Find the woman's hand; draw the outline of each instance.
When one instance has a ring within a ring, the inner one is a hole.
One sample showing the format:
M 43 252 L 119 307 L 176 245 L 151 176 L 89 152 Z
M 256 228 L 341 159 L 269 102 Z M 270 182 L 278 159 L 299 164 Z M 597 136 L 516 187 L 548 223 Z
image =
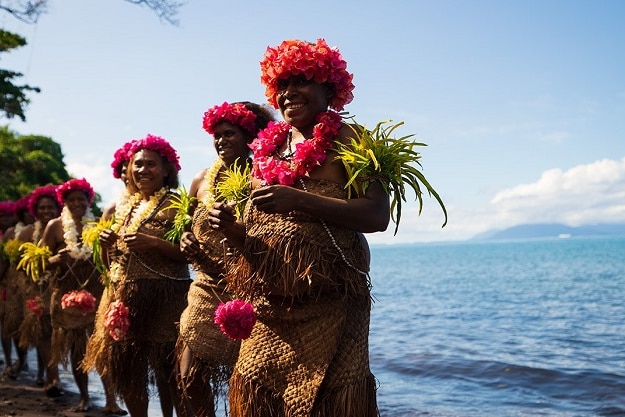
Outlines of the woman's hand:
M 119 237 L 119 235 L 110 229 L 103 229 L 99 236 L 99 240 L 102 247 L 102 248 L 107 249 L 111 248 L 115 243 Z
M 49 258 L 48 262 L 51 264 L 69 264 L 71 261 L 71 257 L 69 249 L 65 248 L 64 248 L 60 250 L 55 255 Z
M 209 223 L 214 230 L 222 231 L 229 230 L 233 228 L 237 221 L 236 214 L 235 210 L 233 206 L 222 202 L 214 203 L 212 208 L 209 212 Z
M 298 203 L 302 200 L 304 191 L 289 186 L 279 185 L 270 185 L 254 190 L 251 194 L 250 198 L 252 202 L 257 208 L 259 210 L 268 213 L 276 213 L 285 214 L 297 209 Z
M 186 255 L 191 257 L 199 255 L 202 251 L 200 244 L 196 238 L 193 233 L 187 231 L 182 234 L 180 241 L 180 250 Z
M 146 251 L 152 249 L 152 250 L 157 248 L 160 240 L 162 240 L 158 238 L 144 233 L 136 232 L 138 233 L 127 234 L 123 236 L 123 240 L 127 247 L 132 251 Z

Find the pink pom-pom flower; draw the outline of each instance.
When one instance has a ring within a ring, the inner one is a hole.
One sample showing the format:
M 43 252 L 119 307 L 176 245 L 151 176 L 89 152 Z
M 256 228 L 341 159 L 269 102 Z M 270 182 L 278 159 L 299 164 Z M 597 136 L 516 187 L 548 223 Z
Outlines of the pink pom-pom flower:
M 32 312 L 38 317 L 42 317 L 43 313 L 44 313 L 45 305 L 43 301 L 40 296 L 36 296 L 31 299 L 26 300 L 26 306 L 28 310 Z
M 130 327 L 129 309 L 124 304 L 122 301 L 118 300 L 111 303 L 105 316 L 105 326 L 109 331 L 109 335 L 116 341 L 123 339 Z
M 67 293 L 62 296 L 61 301 L 61 308 L 66 309 L 73 308 L 81 312 L 82 315 L 84 316 L 94 311 L 96 306 L 96 298 L 88 291 L 83 289 L 81 290 L 74 290 Z
M 256 321 L 256 316 L 252 304 L 239 299 L 235 299 L 227 302 L 219 304 L 215 311 L 214 318 L 215 323 L 219 326 L 222 332 L 231 339 L 236 340 L 242 340 L 249 337 Z

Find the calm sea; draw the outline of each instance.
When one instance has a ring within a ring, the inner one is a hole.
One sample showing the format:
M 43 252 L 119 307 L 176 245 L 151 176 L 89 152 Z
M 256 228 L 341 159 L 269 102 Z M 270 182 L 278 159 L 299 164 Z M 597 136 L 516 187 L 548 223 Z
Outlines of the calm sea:
M 485 243 L 421 244 L 372 248 L 372 276 L 375 301 L 371 319 L 370 352 L 372 369 L 379 382 L 378 399 L 381 415 L 385 417 L 429 416 L 434 417 L 581 416 L 625 416 L 625 238 L 573 238 L 566 239 L 536 240 Z M 157 400 L 150 405 L 150 416 L 161 416 Z M 102 397 L 96 392 L 96 403 Z
M 372 257 L 372 276 L 376 301 L 372 315 L 370 345 L 372 367 L 379 381 L 379 404 L 382 416 L 625 416 L 625 238 L 597 239 L 562 239 L 485 243 L 437 244 L 374 248 Z

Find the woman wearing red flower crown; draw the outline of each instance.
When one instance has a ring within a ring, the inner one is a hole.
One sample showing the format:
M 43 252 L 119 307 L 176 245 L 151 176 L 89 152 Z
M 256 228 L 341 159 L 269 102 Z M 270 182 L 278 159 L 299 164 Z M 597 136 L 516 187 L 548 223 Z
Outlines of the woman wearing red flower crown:
M 390 220 L 389 197 L 379 182 L 372 182 L 362 197 L 349 198 L 346 190 L 347 176 L 342 163 L 335 158 L 335 141 L 347 143 L 351 130 L 332 109 L 339 111 L 352 100 L 352 78 L 339 51 L 320 39 L 315 43 L 289 40 L 274 48 L 268 48 L 261 62 L 262 78 L 269 102 L 279 109 L 285 121 L 270 125 L 250 144 L 253 151 L 253 189 L 245 216 L 245 239 L 239 242 L 242 253 L 228 275 L 228 289 L 254 304 L 257 320 L 250 337 L 242 341 L 239 356 L 229 387 L 230 416 L 314 416 L 369 417 L 378 415 L 375 390 L 375 379 L 370 370 L 368 352 L 368 334 L 371 304 L 368 271 L 368 249 L 362 233 L 384 231 Z M 223 205 L 216 211 L 210 221 L 234 242 L 240 230 L 227 206 Z
M 90 184 L 84 179 L 70 179 L 56 188 L 58 200 L 63 202 L 64 206 L 61 212 L 61 216 L 49 221 L 43 233 L 42 244 L 48 247 L 53 255 L 48 259 L 49 269 L 55 271 L 50 278 L 51 297 L 50 302 L 51 323 L 52 327 L 51 348 L 49 355 L 50 365 L 67 364 L 69 358 L 73 376 L 79 390 L 80 400 L 73 410 L 80 412 L 88 411 L 92 407 L 88 390 L 88 373 L 82 370 L 81 365 L 86 352 L 87 340 L 93 332 L 95 316 L 95 300 L 101 298 L 104 288 L 92 259 L 92 248 L 82 243 L 82 232 L 88 228 L 95 227 L 95 218 L 90 208 L 95 194 Z M 103 378 L 107 401 L 106 408 L 109 412 L 122 415 L 127 413 L 118 407 L 111 393 L 108 382 Z M 47 393 L 54 395 L 60 390 L 55 384 L 47 387 Z M 48 381 L 53 384 L 59 381 Z
M 37 354 L 37 363 L 38 367 L 36 381 L 38 385 L 44 386 L 44 375 L 47 364 L 43 360 L 40 350 L 40 345 L 44 335 L 41 331 L 43 327 L 50 328 L 50 322 L 49 307 L 46 312 L 41 307 L 45 305 L 41 297 L 49 299 L 49 288 L 47 282 L 36 282 L 22 272 L 20 291 L 25 302 L 23 306 L 24 317 L 19 329 L 20 347 L 26 349 L 30 346 L 35 346 Z M 56 186 L 50 185 L 37 188 L 31 193 L 28 204 L 28 210 L 36 222 L 26 226 L 21 230 L 17 238 L 21 242 L 30 242 L 37 244 L 40 240 L 47 223 L 51 220 L 59 216 L 62 205 L 57 199 Z M 28 307 L 29 300 L 38 309 L 36 315 Z M 47 336 L 50 343 L 51 332 Z M 50 379 L 51 383 L 57 376 Z M 35 297 L 39 297 L 35 303 Z M 44 319 L 44 312 L 47 313 Z
M 99 240 L 108 269 L 109 286 L 105 292 L 98 308 L 95 331 L 88 343 L 83 369 L 94 368 L 111 383 L 115 393 L 123 398 L 131 417 L 148 417 L 149 385 L 154 381 L 157 385 L 163 416 L 172 416 L 172 403 L 180 416 L 183 411 L 174 373 L 178 320 L 186 305 L 186 296 L 191 282 L 186 258 L 177 246 L 163 238 L 172 225 L 177 211 L 169 207 L 174 201 L 173 189 L 178 187 L 179 158 L 174 148 L 163 138 L 149 134 L 145 138 L 133 141 L 130 151 L 131 156 L 128 168 L 131 180 L 138 190 L 122 205 L 116 205 L 115 224 L 100 233 Z
M 229 300 L 232 296 L 225 291 L 223 276 L 225 272 L 225 252 L 222 233 L 212 229 L 208 222 L 209 214 L 214 202 L 220 199 L 216 189 L 223 179 L 227 170 L 236 166 L 244 172 L 250 161 L 250 151 L 248 144 L 273 118 L 271 110 L 265 106 L 247 102 L 217 104 L 204 112 L 203 127 L 214 139 L 213 143 L 218 156 L 211 167 L 201 170 L 194 178 L 188 194 L 197 199 L 197 206 L 194 210 L 191 231 L 183 234 L 181 240 L 181 248 L 192 261 L 193 267 L 197 272 L 188 294 L 188 306 L 180 318 L 180 334 L 178 344 L 178 358 L 184 394 L 196 416 L 215 416 L 216 397 L 224 393 L 238 353 L 239 344 L 223 335 L 213 321 L 213 316 L 218 305 Z

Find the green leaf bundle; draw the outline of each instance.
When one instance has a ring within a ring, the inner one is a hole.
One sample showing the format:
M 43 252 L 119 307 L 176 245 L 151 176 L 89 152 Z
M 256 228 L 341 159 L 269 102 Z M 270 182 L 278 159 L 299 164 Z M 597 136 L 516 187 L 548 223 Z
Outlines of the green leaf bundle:
M 173 223 L 172 228 L 165 233 L 164 235 L 164 239 L 174 244 L 179 242 L 183 234 L 192 221 L 192 217 L 191 212 L 197 201 L 197 197 L 191 197 L 185 187 L 181 186 L 171 198 L 170 205 L 164 208 L 164 210 L 174 209 L 176 212 Z
M 423 207 L 422 186 L 426 189 L 429 195 L 434 197 L 442 208 L 445 218 L 442 228 L 447 224 L 447 211 L 440 196 L 427 180 L 424 174 L 414 164 L 422 168 L 420 161 L 422 155 L 414 148 L 428 145 L 410 140 L 413 134 L 397 138 L 393 137 L 394 131 L 404 123 L 402 122 L 394 124 L 390 121 L 381 121 L 370 131 L 355 121 L 350 126 L 354 134 L 347 144 L 337 142 L 338 157 L 343 163 L 347 173 L 348 181 L 346 185 L 350 194 L 352 189 L 359 196 L 364 195 L 369 185 L 375 181 L 379 181 L 391 198 L 391 218 L 395 225 L 395 234 L 397 233 L 401 217 L 402 203 L 406 201 L 406 188 L 410 187 L 415 193 L 415 198 L 419 205 L 419 216 Z

